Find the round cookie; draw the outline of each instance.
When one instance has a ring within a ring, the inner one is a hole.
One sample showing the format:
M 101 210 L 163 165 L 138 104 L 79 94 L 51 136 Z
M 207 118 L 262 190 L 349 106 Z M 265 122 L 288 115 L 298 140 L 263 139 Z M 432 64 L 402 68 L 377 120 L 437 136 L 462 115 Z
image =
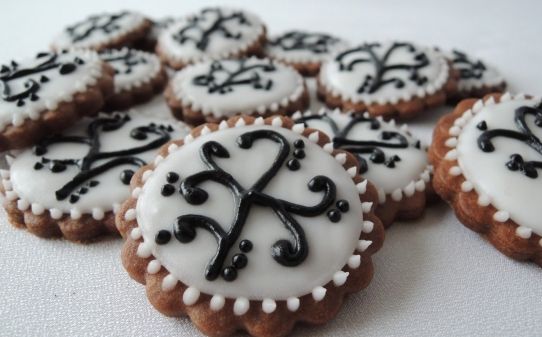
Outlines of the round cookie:
M 177 20 L 159 35 L 156 48 L 156 52 L 165 64 L 175 69 L 181 69 L 187 65 L 205 60 L 211 60 L 231 58 L 240 58 L 250 56 L 263 56 L 263 46 L 266 40 L 266 29 L 260 19 L 255 15 L 247 11 L 221 7 L 215 8 L 206 8 L 197 13 Z
M 465 53 L 453 49 L 447 56 L 452 63 L 452 68 L 458 72 L 459 77 L 457 85 L 457 92 L 451 98 L 452 101 L 459 101 L 460 99 L 474 97 L 480 98 L 490 93 L 501 92 L 506 89 L 506 83 L 504 79 L 500 74 L 497 69 L 492 66 L 485 63 L 478 59 L 474 59 Z
M 143 103 L 150 100 L 153 96 L 161 92 L 167 83 L 167 74 L 159 59 L 156 55 L 149 53 L 132 49 L 124 48 L 120 50 L 107 50 L 100 53 L 100 58 L 111 66 L 115 71 L 114 84 L 115 94 L 108 98 L 104 109 L 108 111 L 123 110 L 127 109 L 136 104 Z
M 384 233 L 381 223 L 372 210 L 377 195 L 372 185 L 355 173 L 351 175 L 345 169 L 356 165 L 355 159 L 343 150 L 327 152 L 320 147 L 330 140 L 321 132 L 296 125 L 287 117 L 275 116 L 268 119 L 239 116 L 217 124 L 204 124 L 183 139 L 165 144 L 154 163 L 143 168 L 135 174 L 131 185 L 139 198 L 126 200 L 117 216 L 117 226 L 126 240 L 122 255 L 124 266 L 134 279 L 145 284 L 150 302 L 160 311 L 169 316 L 188 315 L 196 326 L 208 335 L 228 336 L 239 330 L 245 330 L 253 336 L 284 336 L 300 321 L 321 324 L 331 319 L 337 312 L 345 295 L 366 288 L 372 276 L 371 255 L 381 247 Z
M 385 227 L 389 227 L 395 220 L 412 220 L 421 216 L 425 207 L 427 199 L 432 197 L 433 193 L 430 182 L 432 169 L 428 162 L 426 150 L 417 139 L 413 138 L 406 124 L 400 127 L 396 125 L 394 119 L 387 122 L 380 118 L 373 118 L 366 114 L 343 113 L 339 110 L 327 111 L 323 109 L 318 113 L 307 112 L 303 113 L 298 112 L 293 115 L 294 122 L 301 123 L 310 128 L 321 130 L 332 138 L 332 142 L 325 146 L 348 151 L 354 155 L 359 163 L 359 173 L 373 183 L 378 191 L 379 203 L 376 209 L 376 214 L 382 221 Z
M 320 69 L 321 63 L 330 59 L 332 55 L 341 50 L 346 48 L 348 44 L 342 39 L 323 33 L 292 30 L 277 36 L 270 38 L 266 47 L 266 54 L 271 58 L 293 66 L 297 70 L 304 76 L 316 76 Z
M 195 126 L 204 122 L 218 122 L 238 114 L 247 114 L 265 116 L 276 114 L 290 114 L 299 110 L 304 110 L 308 107 L 309 99 L 304 80 L 293 68 L 268 59 L 248 58 L 250 59 L 208 61 L 189 66 L 175 74 L 165 92 L 167 102 L 176 117 Z
M 455 89 L 456 81 L 451 68 L 445 57 L 435 50 L 406 42 L 377 42 L 363 44 L 343 51 L 337 54 L 329 61 L 323 64 L 318 79 L 318 97 L 332 108 L 340 108 L 344 111 L 369 112 L 371 116 L 376 116 L 404 118 L 412 118 L 427 109 L 444 104 L 446 100 L 446 93 Z
M 542 108 L 541 99 L 506 93 L 489 95 L 482 99 L 473 99 L 463 100 L 453 112 L 443 117 L 437 125 L 429 154 L 435 169 L 433 184 L 436 192 L 453 207 L 458 219 L 467 227 L 483 235 L 501 252 L 515 259 L 532 261 L 542 267 L 542 226 L 540 220 L 540 205 L 542 186 L 540 174 L 542 163 L 539 159 L 542 153 Z
M 6 198 L 5 207 L 10 221 L 14 226 L 27 229 L 34 234 L 43 237 L 63 236 L 72 241 L 87 240 L 107 232 L 115 232 L 114 215 L 121 203 L 130 196 L 128 185 L 135 170 L 154 158 L 157 149 L 171 139 L 186 135 L 189 130 L 180 123 L 126 114 L 116 113 L 111 115 L 101 115 L 97 117 L 84 119 L 63 133 L 43 140 L 32 149 L 24 150 L 9 160 L 11 168 L 0 172 L 3 180 L 1 189 Z
M 51 46 L 56 51 L 71 48 L 79 48 L 92 49 L 100 51 L 106 49 L 119 49 L 123 47 L 129 47 L 138 41 L 144 38 L 150 30 L 152 25 L 152 22 L 139 13 L 127 11 L 112 13 L 103 13 L 90 16 L 81 21 L 67 27 L 54 39 Z
M 113 70 L 101 61 L 96 53 L 91 51 L 74 50 L 58 53 L 46 52 L 38 53 L 35 57 L 17 61 L 13 60 L 7 64 L 0 64 L 0 151 L 23 148 L 31 145 L 45 136 L 66 128 L 85 115 L 94 115 L 101 109 L 105 101 L 113 92 Z

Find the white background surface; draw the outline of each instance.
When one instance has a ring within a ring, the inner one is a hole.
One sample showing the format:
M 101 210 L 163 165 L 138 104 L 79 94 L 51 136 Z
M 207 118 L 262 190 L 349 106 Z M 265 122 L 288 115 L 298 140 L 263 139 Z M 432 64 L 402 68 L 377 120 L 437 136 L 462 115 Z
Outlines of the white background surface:
M 389 230 L 384 247 L 375 257 L 376 273 L 370 288 L 349 298 L 336 319 L 322 327 L 298 327 L 293 334 L 299 336 L 473 336 L 542 336 L 542 268 L 509 260 L 477 235 L 462 226 L 445 204 L 440 203 L 428 210 L 424 218 L 414 223 L 397 223 Z M 186 318 L 178 319 L 166 318 L 153 309 L 146 300 L 144 287 L 131 280 L 122 268 L 119 256 L 122 243 L 119 238 L 108 238 L 97 243 L 82 245 L 60 240 L 43 240 L 8 225 L 3 210 L 0 214 L 0 336 L 144 336 L 153 335 L 176 336 L 200 336 Z M 483 58 L 497 66 L 508 80 L 512 91 L 542 94 L 542 20 L 542 1 L 512 1 L 286 1 L 275 0 L 266 2 L 236 1 L 237 5 L 248 8 L 261 15 L 272 33 L 292 28 L 317 29 L 337 34 L 353 41 L 400 38 L 443 47 L 457 47 Z M 143 1 L 114 4 L 109 0 L 51 1 L 2 0 L 0 8 L 0 59 L 5 61 L 10 58 L 31 55 L 46 47 L 54 34 L 65 25 L 94 12 L 126 8 L 135 9 L 157 18 L 166 15 L 181 15 L 205 5 L 205 1 Z M 441 108 L 410 123 L 424 141 L 429 143 L 433 122 L 450 108 Z M 158 100 L 158 110 L 166 111 Z

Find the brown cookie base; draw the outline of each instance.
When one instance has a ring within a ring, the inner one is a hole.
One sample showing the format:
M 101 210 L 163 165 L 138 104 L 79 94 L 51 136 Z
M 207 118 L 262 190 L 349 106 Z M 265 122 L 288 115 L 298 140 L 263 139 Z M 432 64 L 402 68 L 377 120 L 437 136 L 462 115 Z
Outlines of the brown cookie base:
M 165 292 L 161 290 L 162 279 L 168 274 L 164 267 L 154 275 L 147 272 L 147 265 L 153 258 L 141 258 L 137 256 L 137 249 L 142 239 L 135 240 L 130 236 L 131 230 L 137 226 L 137 220 L 127 221 L 123 216 L 128 209 L 135 208 L 137 200 L 132 198 L 126 201 L 117 215 L 116 222 L 120 233 L 126 240 L 122 253 L 122 263 L 132 278 L 145 285 L 148 299 L 156 309 L 168 316 L 188 316 L 199 330 L 210 336 L 229 336 L 240 330 L 244 330 L 253 336 L 262 337 L 284 336 L 292 330 L 297 322 L 312 324 L 323 324 L 330 320 L 337 314 L 346 295 L 360 291 L 368 286 L 373 276 L 373 267 L 370 256 L 382 247 L 384 231 L 380 221 L 374 213 L 374 208 L 363 218 L 374 222 L 375 226 L 371 233 L 362 233 L 361 239 L 374 241 L 361 255 L 361 265 L 354 270 L 346 266 L 342 270 L 350 273 L 345 285 L 337 287 L 331 282 L 325 285 L 328 292 L 322 301 L 316 302 L 310 294 L 301 297 L 299 310 L 295 312 L 288 311 L 285 301 L 277 301 L 277 309 L 269 315 L 261 311 L 261 301 L 251 301 L 249 312 L 237 317 L 233 312 L 233 299 L 227 299 L 224 307 L 216 312 L 209 308 L 211 296 L 202 293 L 194 305 L 186 306 L 181 299 L 187 286 L 179 281 L 173 291 Z M 372 202 L 376 206 L 377 192 L 373 185 L 368 184 L 366 193 L 360 196 L 361 202 Z M 144 171 L 153 168 L 152 164 L 138 170 L 131 181 L 131 189 L 142 186 L 142 176 Z M 232 128 L 240 117 L 245 119 L 247 125 L 253 124 L 254 118 L 246 115 L 229 118 L 228 123 Z M 177 140 L 164 145 L 159 152 L 165 158 L 168 154 L 168 146 L 173 143 L 179 146 L 183 146 L 183 140 Z M 346 153 L 347 157 L 345 167 L 357 166 L 357 160 L 350 154 Z M 285 128 L 293 127 L 293 120 L 281 116 Z M 320 132 L 319 146 L 329 143 L 329 138 Z M 203 125 L 191 131 L 194 137 L 199 137 Z M 219 126 L 215 124 L 205 124 L 209 129 L 216 130 Z M 302 135 L 307 136 L 316 130 L 307 128 Z M 270 125 L 275 117 L 265 119 L 265 123 Z M 357 184 L 364 179 L 357 175 L 354 179 Z M 334 155 L 345 152 L 335 150 Z
M 313 77 L 317 76 L 320 70 L 321 64 L 321 62 L 291 62 L 277 58 L 274 57 L 270 55 L 268 55 L 268 57 L 274 60 L 290 66 L 294 68 L 297 71 L 303 76 L 308 77 Z
M 504 254 L 514 259 L 531 261 L 542 267 L 542 247 L 540 243 L 541 237 L 533 233 L 529 239 L 523 239 L 516 235 L 516 230 L 519 225 L 511 220 L 504 222 L 498 222 L 493 219 L 493 215 L 497 210 L 491 205 L 484 207 L 478 205 L 478 195 L 474 189 L 469 192 L 461 191 L 461 184 L 466 180 L 462 175 L 453 176 L 449 173 L 450 167 L 459 165 L 456 160 L 444 160 L 444 156 L 451 149 L 444 144 L 449 137 L 449 129 L 457 118 L 461 117 L 463 113 L 474 105 L 477 99 L 468 99 L 460 102 L 453 112 L 442 117 L 439 121 L 434 131 L 432 144 L 429 150 L 429 158 L 435 169 L 433 184 L 435 191 L 452 206 L 458 219 L 467 227 L 483 236 L 500 251 Z M 497 103 L 500 99 L 501 94 L 492 94 L 483 98 L 493 97 Z
M 227 57 L 229 59 L 238 59 L 251 56 L 262 57 L 264 56 L 264 47 L 267 40 L 265 27 L 260 36 L 254 42 L 254 43 L 248 46 L 244 49 L 237 52 Z M 158 56 L 164 64 L 176 70 L 179 70 L 192 63 L 174 59 L 168 56 L 166 52 L 162 48 L 159 43 L 157 43 L 155 51 Z
M 95 85 L 90 86 L 83 92 L 76 93 L 70 102 L 60 102 L 55 110 L 44 111 L 40 113 L 39 119 L 35 120 L 27 118 L 21 126 L 8 125 L 0 134 L 0 152 L 16 149 L 21 149 L 32 145 L 41 139 L 52 134 L 57 133 L 71 126 L 78 120 L 85 116 L 92 116 L 97 114 L 102 108 L 106 99 L 113 94 L 114 90 L 113 77 L 114 71 L 111 67 L 104 63 L 102 66 L 102 75 L 97 81 Z
M 172 113 L 177 119 L 181 120 L 190 125 L 197 126 L 205 122 L 212 123 L 216 123 L 229 118 L 226 116 L 223 118 L 216 118 L 211 114 L 205 115 L 199 110 L 193 110 L 191 106 L 184 106 L 182 101 L 176 97 L 176 96 L 173 92 L 171 85 L 168 85 L 164 93 L 166 101 Z M 279 107 L 279 109 L 275 111 L 268 109 L 262 114 L 255 112 L 250 115 L 252 116 L 259 117 L 257 116 L 268 117 L 274 115 L 290 115 L 298 111 L 304 111 L 308 108 L 310 99 L 306 85 L 305 84 L 303 92 L 297 100 L 289 103 L 287 107 Z
M 483 86 L 479 88 L 473 88 L 469 90 L 463 91 L 459 90 L 459 88 L 454 92 L 449 94 L 448 98 L 447 103 L 453 105 L 457 104 L 461 100 L 469 98 L 482 98 L 487 95 L 494 93 L 504 93 L 506 89 L 506 83 L 502 82 L 501 84 L 494 86 Z
M 339 96 L 335 96 L 325 88 L 318 76 L 317 81 L 317 94 L 318 98 L 331 108 L 338 108 L 344 111 L 353 112 L 363 112 L 367 111 L 372 117 L 376 117 L 381 116 L 386 119 L 394 118 L 400 120 L 410 119 L 415 117 L 424 111 L 428 109 L 434 108 L 445 104 L 447 97 L 447 93 L 456 91 L 457 82 L 455 72 L 450 68 L 448 80 L 444 86 L 433 94 L 422 98 L 414 96 L 410 101 L 400 101 L 394 104 L 390 103 L 384 105 L 376 103 L 368 105 L 362 102 L 355 103 L 349 100 L 345 101 Z
M 152 99 L 156 95 L 162 92 L 167 82 L 168 77 L 164 66 L 161 66 L 160 71 L 151 80 L 129 90 L 122 91 L 114 94 L 107 99 L 104 109 L 106 112 L 127 110 L 128 109 L 135 105 L 144 103 Z

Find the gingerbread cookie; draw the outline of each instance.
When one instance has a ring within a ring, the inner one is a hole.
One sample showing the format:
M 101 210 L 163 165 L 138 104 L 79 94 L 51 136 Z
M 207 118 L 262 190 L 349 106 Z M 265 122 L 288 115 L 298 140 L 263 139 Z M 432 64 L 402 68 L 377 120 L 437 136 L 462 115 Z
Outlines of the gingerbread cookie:
M 467 227 L 483 235 L 501 252 L 515 259 L 532 261 L 542 267 L 542 224 L 540 220 L 540 200 L 542 200 L 542 179 L 540 175 L 542 147 L 542 107 L 540 98 L 506 94 L 491 94 L 480 100 L 472 99 L 461 101 L 453 112 L 443 117 L 437 125 L 429 154 L 435 169 L 433 184 L 436 192 L 453 207 L 458 219 Z
M 168 104 L 176 117 L 195 126 L 204 122 L 218 122 L 237 114 L 248 114 L 264 116 L 275 114 L 290 114 L 299 110 L 305 110 L 309 103 L 309 98 L 303 78 L 291 67 L 267 59 L 249 58 L 250 59 L 208 61 L 189 66 L 174 75 L 165 93 Z
M 10 221 L 14 226 L 27 229 L 34 234 L 43 237 L 63 236 L 74 241 L 87 240 L 106 232 L 115 232 L 114 215 L 122 201 L 130 195 L 128 186 L 135 169 L 144 165 L 155 156 L 156 149 L 171 139 L 182 136 L 188 132 L 179 123 L 124 114 L 116 113 L 111 115 L 101 115 L 93 119 L 84 119 L 61 135 L 53 136 L 42 141 L 33 148 L 24 151 L 11 158 L 9 171 L 0 171 L 3 180 L 1 189 L 5 197 L 5 207 Z
M 0 151 L 23 148 L 31 145 L 45 136 L 68 127 L 83 116 L 96 114 L 101 108 L 106 100 L 113 92 L 113 70 L 101 61 L 96 53 L 91 51 L 74 51 L 58 53 L 45 52 L 39 53 L 34 57 L 24 60 L 13 60 L 6 64 L 0 65 Z
M 333 59 L 323 64 L 318 79 L 318 95 L 329 107 L 340 108 L 344 111 L 369 112 L 371 116 L 376 116 L 404 118 L 412 118 L 427 109 L 444 104 L 446 100 L 446 93 L 454 89 L 456 82 L 453 72 L 445 57 L 438 52 L 432 49 L 405 42 L 385 42 L 381 43 L 365 43 L 359 46 L 348 49 L 335 55 Z
M 338 150 L 325 151 L 322 147 L 330 139 L 321 132 L 293 123 L 288 117 L 276 116 L 267 119 L 239 116 L 217 124 L 205 124 L 195 129 L 182 140 L 170 142 L 162 148 L 154 164 L 143 167 L 135 174 L 131 184 L 134 198 L 126 200 L 117 216 L 117 226 L 126 240 L 122 255 L 124 266 L 135 280 L 145 284 L 150 302 L 160 311 L 169 316 L 187 315 L 200 330 L 211 336 L 228 336 L 241 329 L 255 336 L 282 336 L 288 333 L 298 321 L 319 325 L 331 319 L 337 312 L 346 295 L 361 290 L 369 284 L 373 271 L 371 257 L 382 245 L 384 231 L 379 219 L 373 213 L 376 191 L 373 186 L 357 174 L 356 160 L 348 153 Z
M 457 71 L 459 76 L 456 93 L 452 95 L 451 100 L 456 102 L 464 98 L 475 97 L 479 98 L 491 93 L 500 92 L 504 91 L 506 87 L 506 83 L 504 79 L 494 67 L 485 63 L 478 59 L 474 59 L 465 53 L 455 50 L 446 55 L 452 63 L 452 67 Z
M 292 116 L 297 124 L 302 122 L 305 126 L 323 131 L 333 139 L 326 147 L 340 149 L 351 152 L 358 160 L 360 169 L 358 172 L 374 184 L 378 192 L 379 202 L 376 213 L 386 227 L 390 226 L 394 220 L 411 220 L 421 216 L 426 205 L 426 201 L 433 193 L 430 183 L 432 168 L 428 163 L 426 150 L 419 140 L 413 138 L 405 123 L 400 127 L 396 125 L 394 119 L 387 122 L 380 118 L 373 118 L 366 114 L 343 113 L 339 110 L 327 111 L 323 109 L 318 113 L 296 113 Z
M 317 75 L 320 69 L 321 63 L 330 59 L 333 54 L 347 47 L 347 43 L 343 40 L 334 36 L 322 33 L 292 30 L 270 39 L 266 47 L 266 54 L 271 58 L 293 66 L 297 70 L 302 74 L 306 76 L 313 76 Z
M 115 71 L 114 83 L 115 87 L 115 94 L 108 98 L 105 109 L 109 111 L 122 110 L 127 109 L 136 104 L 145 102 L 149 100 L 158 93 L 161 93 L 167 82 L 167 74 L 159 59 L 156 55 L 145 52 L 126 48 L 119 50 L 107 50 L 100 53 L 101 59 L 109 64 Z
M 99 50 L 112 49 L 125 47 L 129 47 L 145 37 L 150 30 L 152 25 L 151 21 L 146 18 L 142 15 L 135 12 L 123 11 L 116 13 L 104 13 L 90 16 L 79 22 L 65 28 L 52 42 L 52 48 L 57 51 L 69 48 L 81 48 Z
M 263 55 L 263 46 L 266 40 L 266 32 L 265 27 L 259 18 L 255 15 L 246 11 L 219 7 L 217 8 L 206 8 L 197 13 L 177 20 L 166 29 L 158 38 L 156 51 L 164 63 L 175 69 L 180 69 L 189 64 L 211 59 L 241 58 L 254 55 L 259 56 Z

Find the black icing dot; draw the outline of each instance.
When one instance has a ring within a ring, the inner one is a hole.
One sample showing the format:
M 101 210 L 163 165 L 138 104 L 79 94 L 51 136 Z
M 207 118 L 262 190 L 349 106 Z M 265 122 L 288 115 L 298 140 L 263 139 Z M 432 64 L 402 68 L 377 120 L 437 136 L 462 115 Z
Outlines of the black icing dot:
M 418 139 L 414 145 L 415 148 L 420 149 L 421 147 L 421 143 Z
M 337 201 L 336 205 L 339 210 L 344 213 L 348 211 L 349 209 L 349 205 L 348 201 L 344 200 L 341 200 Z
M 47 76 L 43 75 L 40 77 L 40 82 L 43 83 L 48 82 L 49 80 L 49 78 Z
M 24 106 L 25 104 L 26 103 L 22 100 L 18 100 L 16 104 L 16 105 L 20 107 L 20 106 Z
M 5 65 L 2 65 L 0 72 L 1 73 L 5 73 L 9 72 L 9 68 Z
M 293 153 L 293 156 L 296 158 L 301 159 L 305 158 L 306 155 L 304 150 L 300 149 L 295 149 Z
M 182 218 L 178 218 L 174 226 L 174 234 L 177 240 L 178 240 L 182 243 L 186 243 L 190 242 L 196 237 L 196 233 L 195 229 L 191 227 L 186 225 L 183 221 Z
M 329 211 L 328 210 L 327 215 L 330 221 L 335 223 L 340 221 L 341 219 L 341 214 L 338 210 L 334 209 L 333 209 Z
M 131 137 L 137 140 L 144 140 L 147 138 L 147 134 L 141 130 L 136 128 L 137 129 L 132 130 L 130 134 Z
M 298 139 L 296 140 L 295 140 L 293 144 L 295 148 L 301 149 L 304 148 L 305 144 L 303 140 L 302 139 Z
M 49 167 L 50 170 L 55 173 L 62 172 L 66 169 L 66 165 L 62 163 L 58 162 L 52 162 Z
M 72 63 L 65 63 L 60 67 L 59 72 L 60 74 L 65 75 L 71 73 L 76 70 L 76 65 Z
M 292 159 L 288 161 L 287 164 L 288 169 L 292 170 L 290 171 L 295 171 L 299 169 L 300 168 L 300 164 L 298 160 L 296 159 Z
M 171 232 L 167 230 L 161 230 L 156 234 L 155 241 L 158 245 L 162 245 L 166 244 L 170 241 L 171 237 Z
M 81 187 L 78 191 L 79 194 L 86 194 L 88 192 L 88 188 L 86 187 Z
M 235 268 L 240 269 L 244 268 L 247 264 L 248 263 L 248 259 L 245 254 L 235 254 L 232 258 L 232 263 Z
M 237 271 L 233 266 L 229 266 L 225 268 L 224 268 L 222 272 L 222 277 L 227 281 L 234 281 L 237 277 Z
M 171 184 L 176 183 L 179 179 L 179 175 L 177 173 L 173 172 L 169 172 L 168 174 L 167 172 L 166 178 L 167 182 Z
M 207 200 L 208 196 L 207 192 L 203 190 L 195 188 L 189 188 L 191 189 L 187 189 L 183 195 L 188 203 L 189 203 L 193 205 L 198 205 L 202 204 Z
M 162 195 L 168 197 L 166 196 L 170 196 L 175 192 L 175 188 L 173 185 L 169 184 L 166 184 L 162 186 L 161 193 Z
M 477 124 L 477 128 L 480 130 L 485 131 L 483 130 L 487 130 L 487 123 L 485 121 L 481 121 L 481 122 Z
M 251 251 L 253 247 L 253 245 L 251 241 L 246 239 L 244 240 L 242 240 L 239 244 L 239 248 L 242 252 L 247 253 Z
M 134 171 L 129 169 L 125 169 L 127 170 L 122 171 L 120 175 L 120 178 L 123 184 L 128 185 L 134 173 Z
M 382 163 L 385 161 L 385 157 L 384 153 L 377 151 L 376 151 L 372 153 L 370 157 L 370 160 L 375 163 Z
M 94 187 L 98 185 L 99 183 L 99 181 L 93 180 L 89 182 L 89 186 L 92 187 Z
M 34 165 L 34 169 L 37 170 L 39 170 L 43 168 L 43 164 L 39 162 L 36 162 Z
M 74 203 L 75 203 L 79 200 L 79 196 L 74 194 L 72 194 L 71 196 L 70 194 L 69 202 L 73 204 Z

